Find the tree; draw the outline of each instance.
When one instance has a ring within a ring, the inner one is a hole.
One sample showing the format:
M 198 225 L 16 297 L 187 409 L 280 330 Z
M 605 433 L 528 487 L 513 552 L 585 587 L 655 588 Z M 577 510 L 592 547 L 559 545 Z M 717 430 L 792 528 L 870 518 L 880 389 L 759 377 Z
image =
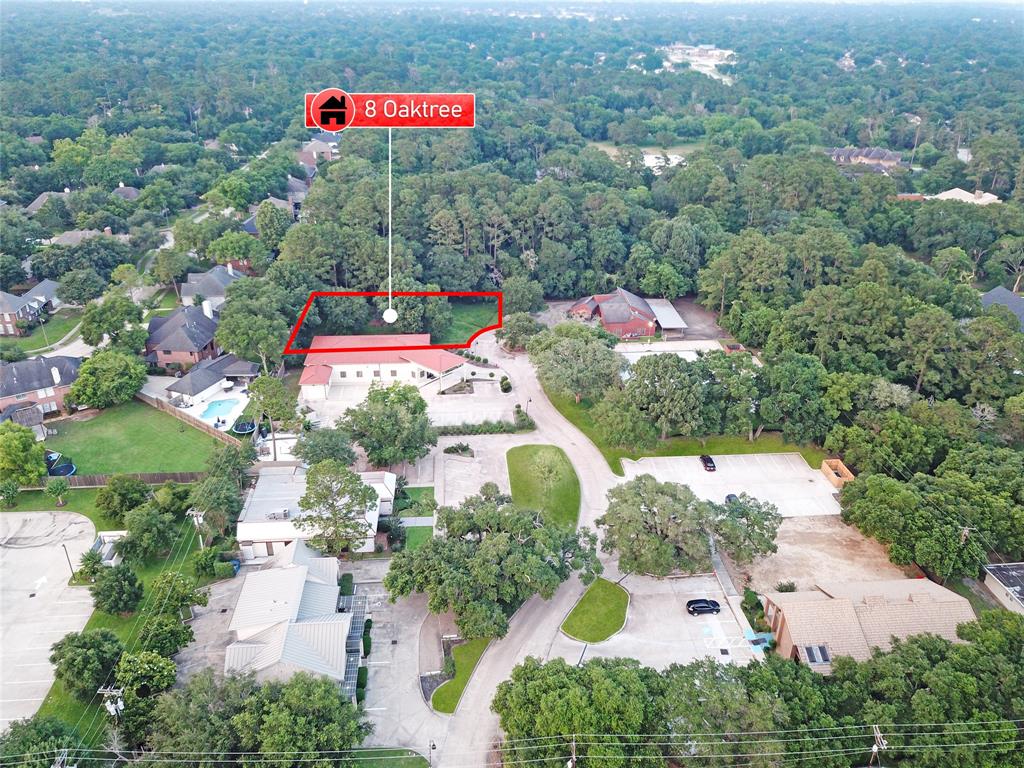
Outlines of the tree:
M 280 209 L 268 200 L 264 200 L 258 207 L 256 213 L 256 226 L 259 237 L 266 247 L 273 250 L 278 248 L 286 232 L 293 222 L 288 213 Z
M 757 557 L 776 552 L 775 540 L 782 519 L 775 504 L 757 499 L 741 492 L 738 497 L 721 505 L 712 505 L 714 516 L 711 522 L 711 532 L 719 548 L 723 550 L 736 562 L 742 564 L 750 563 Z
M 701 411 L 703 400 L 703 381 L 697 369 L 674 353 L 662 353 L 642 357 L 632 366 L 626 388 L 627 397 L 659 431 L 663 440 L 673 433 L 688 435 L 703 435 L 704 427 Z
M 152 263 L 151 272 L 157 281 L 161 284 L 173 286 L 180 300 L 180 289 L 179 282 L 187 272 L 192 260 L 186 252 L 177 248 L 162 248 L 157 251 Z
M 490 483 L 456 508 L 442 507 L 438 512 L 438 527 L 445 535 L 433 537 L 415 550 L 403 550 L 393 558 L 383 583 L 392 601 L 412 593 L 427 593 L 429 610 L 435 613 L 454 611 L 460 632 L 465 638 L 503 636 L 508 630 L 508 616 L 535 593 L 547 600 L 573 572 L 578 572 L 583 584 L 590 584 L 602 570 L 595 551 L 596 537 L 587 530 L 569 531 L 561 527 L 544 525 L 537 513 L 518 509 Z
M 496 336 L 507 349 L 515 351 L 524 349 L 530 338 L 543 330 L 544 326 L 535 320 L 527 313 L 513 313 L 504 316 L 502 327 L 496 331 Z
M 185 624 L 176 616 L 165 614 L 158 614 L 147 619 L 143 625 L 138 637 L 139 648 L 157 653 L 166 657 L 170 657 L 194 640 L 194 633 L 191 626 Z
M 295 520 L 296 526 L 309 534 L 308 541 L 311 546 L 326 554 L 337 555 L 358 545 L 375 532 L 371 530 L 367 521 L 367 515 L 370 509 L 377 504 L 377 495 L 373 488 L 364 484 L 358 474 L 350 470 L 338 460 L 328 459 L 312 465 L 307 474 L 306 491 L 298 503 L 304 514 Z
M 136 290 L 142 287 L 143 283 L 143 276 L 133 264 L 120 264 L 111 271 L 111 283 L 127 293 L 129 299 L 134 303 Z
M 785 352 L 779 359 L 771 362 L 766 368 L 765 376 L 766 394 L 761 403 L 761 414 L 765 423 L 781 426 L 784 438 L 789 441 L 799 443 L 822 440 L 832 421 L 824 395 L 827 384 L 827 374 L 823 365 L 813 356 Z
M 274 366 L 281 361 L 282 352 L 291 330 L 287 322 L 269 306 L 262 306 L 246 301 L 234 301 L 229 290 L 229 299 L 224 307 L 216 333 L 216 342 L 226 350 L 244 359 L 260 359 L 264 375 L 269 375 Z
M 388 466 L 406 461 L 413 461 L 426 455 L 430 446 L 436 444 L 437 434 L 430 424 L 425 402 L 415 386 L 396 383 L 386 387 L 372 385 L 367 398 L 360 406 L 347 410 L 345 416 L 338 421 L 338 426 L 351 434 L 353 439 L 365 450 L 369 461 L 374 466 Z
M 610 445 L 640 450 L 652 447 L 657 440 L 657 432 L 645 414 L 624 390 L 613 388 L 607 391 L 604 397 L 593 409 L 591 414 L 602 435 Z
M 49 660 L 55 667 L 55 676 L 75 698 L 88 702 L 96 695 L 97 689 L 105 684 L 124 649 L 120 640 L 112 630 L 104 628 L 84 631 L 67 635 L 53 645 Z
M 130 400 L 142 388 L 146 378 L 146 367 L 139 358 L 114 350 L 99 350 L 81 364 L 78 377 L 71 385 L 69 396 L 75 403 L 97 408 L 107 408 Z
M 542 765 L 562 764 L 564 756 L 574 752 L 581 765 L 641 766 L 651 768 L 666 764 L 661 750 L 646 734 L 665 732 L 660 696 L 661 682 L 657 673 L 630 659 L 592 659 L 578 666 L 556 659 L 546 662 L 529 657 L 513 669 L 511 676 L 498 686 L 490 708 L 499 716 L 502 730 L 508 738 L 503 757 L 508 764 L 527 762 Z M 595 734 L 584 737 L 573 751 L 574 736 L 584 732 Z
M 142 599 L 143 593 L 143 584 L 128 564 L 123 562 L 113 567 L 105 568 L 101 573 L 94 584 L 90 585 L 90 592 L 98 609 L 113 615 L 130 613 L 137 608 Z
M 168 550 L 174 541 L 177 528 L 174 518 L 171 514 L 163 512 L 153 503 L 144 503 L 124 513 L 124 522 L 127 534 L 116 543 L 117 550 L 125 560 L 137 564 L 143 563 Z
M 92 268 L 85 268 L 69 271 L 60 278 L 57 295 L 62 301 L 72 304 L 84 305 L 101 295 L 106 287 L 106 283 L 100 275 Z
M 176 677 L 176 668 L 173 661 L 158 653 L 147 650 L 123 654 L 115 667 L 115 683 L 126 693 L 132 693 L 140 697 L 149 697 L 167 689 L 174 684 Z
M 5 291 L 9 292 L 14 286 L 25 281 L 27 276 L 21 265 L 21 263 L 16 257 L 0 253 L 0 291 Z
M 38 484 L 46 474 L 45 453 L 42 443 L 38 443 L 31 429 L 11 421 L 0 422 L 0 477 L 14 481 L 18 485 L 32 486 Z
M 645 294 L 670 300 L 674 300 L 685 293 L 687 288 L 686 281 L 679 274 L 674 267 L 669 264 L 660 262 L 653 264 L 649 267 L 640 284 L 640 288 Z
M 270 256 L 267 246 L 245 232 L 226 232 L 210 244 L 207 251 L 207 256 L 222 265 L 232 261 L 248 262 L 257 272 L 262 273 L 269 264 Z
M 52 768 L 54 756 L 66 749 L 73 755 L 85 747 L 73 725 L 55 717 L 37 715 L 31 718 L 13 721 L 9 724 L 7 731 L 0 736 L 0 762 L 20 765 L 23 768 Z
M 251 382 L 249 386 L 250 401 L 254 404 L 256 412 L 267 418 L 270 424 L 272 434 L 273 454 L 273 460 L 277 461 L 276 427 L 277 423 L 289 422 L 295 418 L 295 412 L 297 405 L 296 398 L 287 389 L 281 379 L 266 375 L 261 375 Z
M 83 340 L 91 346 L 99 346 L 104 340 L 105 335 L 109 337 L 111 346 L 115 346 L 132 338 L 129 331 L 142 321 L 142 310 L 127 296 L 113 293 L 106 296 L 102 302 L 93 302 L 88 305 L 82 319 L 81 332 Z M 129 350 L 135 352 L 140 346 Z
M 578 405 L 583 398 L 596 399 L 607 389 L 620 381 L 620 374 L 626 362 L 623 357 L 596 339 L 562 338 L 549 347 L 538 347 L 535 342 L 545 334 L 537 334 L 528 346 L 530 357 L 536 368 L 538 376 L 544 386 L 554 393 L 572 396 Z
M 17 498 L 20 492 L 20 487 L 17 481 L 10 479 L 5 479 L 0 482 L 0 499 L 6 507 L 14 507 L 17 502 Z
M 137 478 L 123 474 L 110 477 L 106 485 L 98 491 L 95 502 L 97 508 L 101 510 L 109 517 L 119 522 L 123 522 L 128 511 L 137 507 L 144 503 L 150 496 L 149 486 Z
M 345 431 L 338 428 L 319 428 L 302 432 L 297 440 L 292 450 L 293 455 L 303 461 L 308 467 L 327 460 L 333 460 L 347 466 L 355 463 L 356 455 L 352 448 L 352 437 Z
M 203 539 L 206 543 L 213 538 L 226 532 L 232 523 L 236 521 L 242 507 L 239 484 L 230 475 L 212 473 L 193 487 L 189 499 L 190 506 L 200 513 L 203 532 Z
M 177 616 L 181 610 L 194 606 L 207 606 L 208 596 L 206 592 L 198 589 L 195 580 L 177 571 L 167 571 L 162 573 L 154 580 L 151 589 L 156 605 L 156 612 L 170 615 Z
M 537 312 L 544 308 L 543 288 L 541 284 L 526 277 L 516 275 L 503 280 L 501 287 L 503 298 L 503 308 L 505 313 L 509 314 Z
M 602 545 L 603 552 L 618 552 L 620 567 L 623 571 L 664 576 L 675 570 L 690 572 L 707 571 L 711 566 L 709 542 L 711 511 L 706 503 L 699 500 L 687 486 L 673 483 L 658 483 L 652 475 L 642 475 L 608 492 L 608 510 L 596 523 L 607 528 Z
M 68 492 L 70 488 L 69 482 L 64 477 L 53 477 L 48 482 L 45 489 L 46 495 L 54 499 L 57 507 L 63 507 L 65 504 L 64 497 Z
M 208 460 L 206 466 L 208 474 L 228 478 L 235 484 L 240 492 L 242 489 L 246 471 L 256 460 L 256 453 L 252 444 L 247 442 L 240 446 L 226 445 L 214 449 Z

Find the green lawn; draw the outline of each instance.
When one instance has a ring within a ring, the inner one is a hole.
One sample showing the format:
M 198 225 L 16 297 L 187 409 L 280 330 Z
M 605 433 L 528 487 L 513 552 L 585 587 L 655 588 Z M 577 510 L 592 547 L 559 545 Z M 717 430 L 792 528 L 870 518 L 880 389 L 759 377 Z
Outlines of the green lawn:
M 707 439 L 703 445 L 696 438 L 673 437 L 657 443 L 653 448 L 639 451 L 627 448 L 619 448 L 608 445 L 590 415 L 592 404 L 585 400 L 577 405 L 573 398 L 547 392 L 548 397 L 560 413 L 584 433 L 602 453 L 615 474 L 624 475 L 620 460 L 648 457 L 745 454 L 764 453 L 799 452 L 812 468 L 818 468 L 827 455 L 825 451 L 813 445 L 798 446 L 784 441 L 778 432 L 765 432 L 752 444 L 744 436 L 734 435 L 713 436 Z
M 406 529 L 406 550 L 414 550 L 421 546 L 433 536 L 433 526 L 408 526 Z
M 946 582 L 945 587 L 955 592 L 969 601 L 975 613 L 979 615 L 982 611 L 991 610 L 998 606 L 987 602 L 966 584 L 961 579 L 954 579 Z
M 584 642 L 593 643 L 606 640 L 621 629 L 625 622 L 628 603 L 628 592 L 618 584 L 599 578 L 589 588 L 562 624 L 561 630 L 570 637 Z
M 410 750 L 404 749 L 373 749 L 353 750 L 350 757 L 359 768 L 425 768 L 429 765 L 427 759 Z M 406 759 L 397 759 L 402 757 Z
M 15 345 L 23 350 L 28 351 L 42 348 L 53 344 L 61 340 L 77 326 L 80 321 L 84 310 L 77 308 L 64 308 L 50 316 L 47 322 L 34 328 L 30 334 L 12 339 Z
M 518 506 L 541 511 L 547 521 L 566 528 L 575 529 L 578 519 L 580 504 L 580 490 L 579 481 L 571 464 L 562 449 L 547 445 L 528 445 L 511 448 L 506 455 L 513 499 Z M 539 463 L 550 459 L 557 471 L 555 477 L 546 484 L 537 469 Z
M 207 459 L 218 444 L 216 440 L 168 414 L 134 400 L 105 410 L 88 421 L 62 421 L 53 423 L 59 434 L 46 440 L 47 448 L 68 455 L 77 467 L 77 473 L 81 475 L 127 472 L 173 472 L 202 471 Z
M 451 303 L 453 321 L 451 325 L 445 332 L 431 338 L 434 343 L 464 343 L 476 332 L 482 328 L 497 323 L 497 312 L 496 303 L 488 298 L 479 303 Z
M 429 516 L 423 509 L 416 506 L 418 502 L 424 499 L 428 499 L 435 500 L 434 491 L 434 486 L 423 486 L 425 487 L 406 488 L 406 493 L 409 499 L 397 501 L 395 506 L 396 512 L 399 516 L 406 517 Z
M 95 507 L 95 499 L 99 489 L 75 489 L 68 492 L 64 498 L 65 506 L 58 508 L 53 499 L 41 491 L 23 491 L 18 495 L 16 505 L 12 508 L 0 507 L 0 512 L 62 511 L 79 513 L 89 518 L 93 523 L 97 530 L 116 530 L 122 528 L 121 524 L 108 517 L 100 510 Z
M 456 673 L 454 678 L 446 682 L 434 691 L 431 701 L 433 708 L 439 712 L 449 714 L 454 713 L 463 692 L 480 657 L 489 643 L 489 638 L 478 638 L 458 645 L 452 651 L 456 667 Z

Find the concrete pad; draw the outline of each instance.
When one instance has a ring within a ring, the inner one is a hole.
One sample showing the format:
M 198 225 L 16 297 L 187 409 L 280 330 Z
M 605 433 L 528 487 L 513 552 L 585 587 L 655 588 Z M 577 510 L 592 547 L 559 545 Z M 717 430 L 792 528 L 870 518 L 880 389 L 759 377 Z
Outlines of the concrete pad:
M 721 351 L 722 347 L 718 341 L 710 340 L 685 340 L 670 340 L 647 343 L 639 342 L 620 342 L 615 348 L 631 365 L 643 357 L 658 354 L 672 353 L 688 361 L 698 360 L 699 353 L 716 350 Z
M 6 729 L 11 721 L 32 716 L 39 708 L 54 680 L 54 671 L 48 660 L 51 646 L 69 633 L 81 631 L 93 612 L 92 600 L 87 587 L 67 587 L 71 572 L 63 546 L 74 565 L 95 540 L 96 531 L 90 520 L 80 514 L 58 512 L 0 513 L 0 731 Z
M 781 453 L 777 454 L 752 454 L 713 456 L 717 467 L 716 472 L 706 472 L 697 457 L 662 457 L 622 461 L 626 478 L 632 479 L 642 474 L 650 474 L 663 482 L 674 482 L 688 485 L 699 497 L 722 504 L 727 494 L 745 493 L 760 500 L 775 504 L 783 518 L 840 514 L 840 506 L 834 495 L 836 490 L 818 469 L 811 468 L 799 453 Z
M 574 664 L 592 657 L 613 658 L 617 657 L 636 658 L 645 665 L 661 670 L 675 663 L 684 664 L 708 656 L 724 663 L 746 664 L 754 658 L 754 654 L 716 578 L 712 575 L 702 575 L 671 579 L 659 579 L 631 574 L 619 583 L 629 592 L 630 598 L 625 627 L 617 634 L 602 643 L 586 644 L 571 640 L 560 632 L 552 645 L 550 657 L 561 657 Z M 685 610 L 685 602 L 698 598 L 709 598 L 719 601 L 723 611 L 717 615 L 691 616 Z

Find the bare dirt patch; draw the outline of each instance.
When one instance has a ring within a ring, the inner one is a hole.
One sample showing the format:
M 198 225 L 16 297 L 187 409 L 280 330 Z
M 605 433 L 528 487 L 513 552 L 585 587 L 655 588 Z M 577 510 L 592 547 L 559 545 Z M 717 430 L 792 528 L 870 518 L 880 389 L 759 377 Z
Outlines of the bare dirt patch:
M 880 543 L 861 534 L 856 528 L 847 525 L 837 516 L 787 517 L 781 524 L 777 539 L 778 552 L 747 566 L 729 565 L 734 577 L 739 576 L 739 581 L 760 592 L 774 590 L 778 582 L 793 581 L 799 590 L 811 589 L 819 582 L 871 581 L 906 578 L 918 575 L 911 569 L 904 569 L 890 562 L 886 550 Z

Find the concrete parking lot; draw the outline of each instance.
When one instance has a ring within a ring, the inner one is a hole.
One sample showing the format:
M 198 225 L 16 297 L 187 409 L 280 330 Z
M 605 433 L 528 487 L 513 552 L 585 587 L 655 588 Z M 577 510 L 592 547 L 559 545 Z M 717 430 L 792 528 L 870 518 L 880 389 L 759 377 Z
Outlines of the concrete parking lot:
M 726 495 L 745 493 L 760 500 L 774 503 L 783 517 L 801 517 L 840 514 L 840 506 L 834 496 L 836 490 L 818 469 L 809 466 L 799 453 L 745 454 L 713 457 L 717 467 L 716 472 L 706 472 L 697 457 L 664 457 L 622 461 L 627 480 L 642 474 L 651 474 L 660 481 L 687 484 L 698 496 L 719 503 L 723 502 Z
M 38 710 L 54 679 L 53 670 L 48 660 L 51 646 L 67 634 L 82 630 L 93 611 L 92 599 L 86 587 L 67 587 L 70 574 L 68 556 L 75 565 L 95 539 L 95 527 L 86 517 L 73 513 L 46 512 L 24 513 L 0 513 L 0 730 L 6 729 L 12 720 L 30 717 Z
M 661 670 L 675 663 L 684 664 L 705 657 L 712 657 L 723 663 L 746 664 L 755 656 L 714 575 L 664 579 L 630 575 L 620 582 L 629 593 L 630 599 L 625 626 L 618 634 L 599 644 L 585 644 L 571 639 L 560 633 L 552 646 L 550 657 L 561 657 L 574 664 L 584 659 L 624 657 L 637 659 L 645 665 Z M 697 598 L 711 598 L 721 603 L 722 611 L 719 615 L 690 616 L 685 609 L 686 602 Z
M 494 380 L 488 378 L 474 381 L 474 392 L 468 393 L 443 395 L 438 392 L 436 383 L 427 384 L 419 390 L 427 404 L 429 416 L 433 424 L 441 426 L 469 423 L 478 423 L 488 420 L 512 420 L 516 398 L 515 393 L 501 393 L 498 382 L 501 372 L 497 371 Z M 323 425 L 331 425 L 349 409 L 357 406 L 365 400 L 370 387 L 347 385 L 343 386 L 332 386 L 327 397 L 301 398 L 299 403 L 312 409 L 315 417 Z

